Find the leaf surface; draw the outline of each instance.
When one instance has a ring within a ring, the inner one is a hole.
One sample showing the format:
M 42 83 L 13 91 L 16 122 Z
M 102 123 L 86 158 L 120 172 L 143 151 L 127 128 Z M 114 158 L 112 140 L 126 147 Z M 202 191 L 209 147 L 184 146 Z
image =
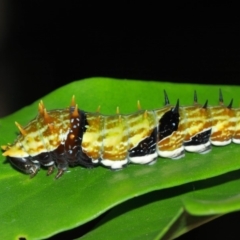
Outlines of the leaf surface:
M 35 178 L 31 179 L 27 176 L 13 169 L 9 163 L 4 163 L 4 157 L 0 157 L 2 162 L 0 176 L 0 221 L 1 227 L 0 236 L 9 239 L 21 237 L 41 239 L 62 231 L 73 228 L 93 219 L 115 206 L 125 201 L 156 190 L 171 188 L 188 183 L 221 175 L 240 168 L 240 163 L 238 155 L 240 145 L 231 144 L 225 147 L 214 147 L 210 153 L 203 155 L 186 153 L 186 157 L 175 161 L 167 159 L 159 158 L 156 164 L 150 166 L 130 165 L 121 171 L 114 172 L 104 168 L 86 169 L 81 167 L 69 168 L 69 172 L 65 173 L 63 177 L 58 180 L 54 180 L 54 176 L 46 177 L 46 170 L 41 170 Z M 74 82 L 59 89 L 42 98 L 47 109 L 63 108 L 69 106 L 71 97 L 74 93 L 80 109 L 94 113 L 99 105 L 103 114 L 114 114 L 118 105 L 122 114 L 128 114 L 136 111 L 137 100 L 141 101 L 142 108 L 147 109 L 161 108 L 163 104 L 163 88 L 168 92 L 171 103 L 175 103 L 180 98 L 180 105 L 191 105 L 193 101 L 193 91 L 197 90 L 200 102 L 204 103 L 207 98 L 212 106 L 218 104 L 218 89 L 221 88 L 228 103 L 232 97 L 238 102 L 240 101 L 238 94 L 240 87 L 178 84 L 153 82 L 149 81 L 120 80 L 103 78 L 93 78 Z M 31 105 L 26 107 L 7 117 L 0 119 L 0 144 L 4 145 L 13 142 L 17 131 L 14 125 L 14 121 L 18 121 L 21 125 L 25 125 L 36 116 L 39 99 Z M 198 200 L 185 200 L 189 207 L 189 211 L 195 211 L 193 206 L 198 204 Z

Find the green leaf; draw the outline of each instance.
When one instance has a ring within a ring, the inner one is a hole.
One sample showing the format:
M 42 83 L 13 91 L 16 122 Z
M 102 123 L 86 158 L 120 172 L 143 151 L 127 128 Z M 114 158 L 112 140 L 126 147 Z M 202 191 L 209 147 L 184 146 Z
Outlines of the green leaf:
M 167 189 L 155 191 L 144 195 L 140 197 L 129 200 L 113 208 L 98 224 L 93 230 L 81 238 L 83 240 L 102 239 L 106 236 L 110 239 L 159 239 L 173 239 L 192 229 L 197 227 L 226 213 L 232 212 L 240 209 L 240 198 L 239 194 L 240 178 L 239 180 L 240 172 L 239 170 L 224 175 Z
M 0 180 L 0 221 L 1 229 L 0 236 L 9 239 L 20 237 L 33 238 L 45 238 L 65 230 L 73 228 L 93 219 L 115 206 L 129 199 L 157 190 L 169 188 L 223 174 L 240 168 L 240 162 L 238 158 L 238 150 L 240 146 L 233 144 L 226 147 L 214 147 L 211 153 L 203 155 L 186 153 L 185 158 L 176 161 L 160 158 L 153 166 L 131 165 L 121 171 L 114 172 L 102 167 L 87 169 L 80 167 L 71 168 L 58 180 L 54 180 L 54 176 L 47 177 L 44 169 L 33 179 L 13 169 L 9 163 L 1 164 Z M 164 83 L 108 79 L 104 78 L 94 78 L 71 83 L 42 98 L 47 109 L 63 108 L 68 106 L 72 95 L 75 95 L 80 108 L 86 111 L 96 111 L 97 106 L 101 104 L 102 114 L 113 114 L 118 105 L 121 113 L 128 114 L 136 111 L 136 103 L 139 99 L 143 108 L 148 109 L 160 108 L 163 103 L 163 88 L 167 91 L 171 102 L 175 103 L 179 97 L 181 105 L 191 105 L 193 101 L 193 91 L 197 90 L 200 102 L 204 103 L 207 98 L 210 104 L 214 105 L 218 104 L 218 87 L 214 86 Z M 16 131 L 14 120 L 23 125 L 27 124 L 37 113 L 38 100 L 30 106 L 26 107 L 15 113 L 0 120 L 0 144 L 3 145 L 14 140 Z M 228 103 L 232 97 L 239 102 L 238 93 L 240 88 L 223 86 L 221 88 Z M 174 214 L 173 213 L 164 229 L 168 229 L 182 206 L 182 201 Z M 185 204 L 190 206 L 199 203 L 194 200 L 186 200 Z M 172 210 L 166 207 L 166 211 Z M 3 162 L 5 159 L 1 156 Z

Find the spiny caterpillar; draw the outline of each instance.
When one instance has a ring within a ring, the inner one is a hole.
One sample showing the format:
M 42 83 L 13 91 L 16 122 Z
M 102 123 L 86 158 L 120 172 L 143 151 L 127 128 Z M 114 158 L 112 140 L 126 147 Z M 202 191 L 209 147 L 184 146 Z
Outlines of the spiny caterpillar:
M 62 176 L 69 166 L 79 165 L 87 167 L 94 167 L 100 165 L 113 169 L 120 169 L 129 163 L 144 164 L 149 164 L 155 161 L 158 156 L 175 159 L 183 157 L 185 150 L 189 152 L 208 153 L 211 149 L 211 145 L 222 146 L 229 144 L 231 141 L 240 144 L 240 109 L 236 109 L 232 108 L 232 100 L 228 106 L 224 106 L 222 94 L 220 89 L 219 96 L 219 106 L 209 107 L 207 102 L 203 105 L 198 104 L 196 92 L 194 92 L 194 101 L 193 106 L 179 107 L 179 99 L 174 106 L 170 104 L 168 97 L 164 90 L 165 107 L 154 110 L 142 110 L 138 100 L 138 111 L 133 114 L 125 115 L 120 114 L 117 107 L 117 114 L 110 116 L 106 115 L 102 115 L 98 112 L 92 113 L 79 110 L 73 95 L 70 107 L 65 109 L 59 109 L 47 111 L 42 101 L 39 104 L 39 113 L 37 117 L 31 121 L 26 127 L 22 127 L 16 122 L 18 128 L 20 133 L 14 143 L 1 147 L 4 151 L 3 156 L 8 157 L 9 161 L 18 169 L 31 175 L 31 177 L 35 176 L 39 170 L 41 165 L 48 168 L 47 175 L 51 174 L 56 166 L 58 170 L 56 178 Z

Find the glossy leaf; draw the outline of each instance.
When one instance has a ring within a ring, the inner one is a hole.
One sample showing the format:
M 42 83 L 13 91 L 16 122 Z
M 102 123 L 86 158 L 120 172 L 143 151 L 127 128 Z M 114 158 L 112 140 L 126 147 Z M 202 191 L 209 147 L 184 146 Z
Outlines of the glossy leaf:
M 46 170 L 41 170 L 33 180 L 12 168 L 9 163 L 2 164 L 0 174 L 0 211 L 1 237 L 8 239 L 20 237 L 33 238 L 45 238 L 58 232 L 73 228 L 93 219 L 114 206 L 129 199 L 157 190 L 173 187 L 223 174 L 240 168 L 240 163 L 238 156 L 240 146 L 233 144 L 226 147 L 214 147 L 211 153 L 203 155 L 187 153 L 185 158 L 176 161 L 160 158 L 157 163 L 151 166 L 130 165 L 122 171 L 113 172 L 102 167 L 87 169 L 80 167 L 71 168 L 60 180 L 54 180 L 54 176 L 46 177 Z M 167 91 L 171 102 L 175 103 L 179 97 L 181 105 L 190 105 L 193 101 L 193 91 L 197 90 L 200 103 L 208 99 L 210 104 L 214 105 L 218 104 L 218 87 L 196 85 L 133 81 L 108 79 L 104 78 L 95 78 L 71 83 L 42 98 L 47 109 L 62 108 L 69 106 L 71 95 L 75 95 L 80 108 L 86 111 L 95 111 L 100 104 L 103 114 L 114 114 L 116 107 L 120 106 L 120 112 L 128 114 L 136 111 L 136 103 L 139 99 L 143 108 L 148 109 L 160 108 L 163 103 L 163 88 Z M 17 121 L 23 125 L 28 123 L 37 113 L 38 101 L 7 117 L 0 120 L 0 145 L 14 141 L 16 130 L 13 121 Z M 225 98 L 229 101 L 232 97 L 239 101 L 238 93 L 240 87 L 221 87 Z M 0 158 L 4 163 L 4 157 Z M 173 219 L 177 216 L 173 214 Z M 164 227 L 169 228 L 169 224 Z
M 222 215 L 230 212 L 240 210 L 240 192 L 239 188 L 240 184 L 240 170 L 209 179 L 186 184 L 184 185 L 163 190 L 155 191 L 130 200 L 117 206 L 106 215 L 98 224 L 95 229 L 81 238 L 82 240 L 103 239 L 105 235 L 110 239 L 174 239 L 182 234 Z

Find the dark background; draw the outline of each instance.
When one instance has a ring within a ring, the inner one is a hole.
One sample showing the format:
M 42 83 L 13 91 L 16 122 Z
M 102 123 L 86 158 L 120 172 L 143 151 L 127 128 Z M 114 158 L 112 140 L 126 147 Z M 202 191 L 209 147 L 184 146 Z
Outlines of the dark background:
M 170 1 L 153 6 L 145 3 L 134 5 L 114 2 L 104 6 L 100 3 L 76 1 L 24 1 L 0 0 L 0 117 L 7 115 L 28 104 L 59 87 L 75 80 L 95 76 L 101 76 L 117 78 L 210 84 L 223 84 L 240 85 L 240 59 L 239 14 L 237 5 L 216 2 L 202 1 Z M 213 222 L 198 230 L 189 234 L 191 239 L 199 239 L 207 235 L 211 229 L 217 229 L 216 234 L 222 235 L 227 229 L 218 225 L 224 220 L 218 220 L 217 225 Z M 239 222 L 240 214 L 233 214 L 225 222 Z M 238 229 L 231 224 L 229 228 L 232 233 Z

